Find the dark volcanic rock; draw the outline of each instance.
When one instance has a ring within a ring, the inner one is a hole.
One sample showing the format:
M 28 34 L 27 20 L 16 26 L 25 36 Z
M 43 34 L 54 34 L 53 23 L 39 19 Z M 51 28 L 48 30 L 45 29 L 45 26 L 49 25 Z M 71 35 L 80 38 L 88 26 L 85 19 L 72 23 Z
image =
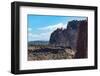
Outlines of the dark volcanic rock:
M 63 45 L 67 43 L 65 41 L 68 39 L 66 38 L 65 37 L 63 29 L 59 29 L 59 28 L 56 30 L 51 34 L 50 41 L 49 43 L 55 45 Z
M 73 20 L 74 21 L 70 21 L 68 24 L 66 29 L 60 29 L 60 28 L 54 31 L 51 35 L 49 43 L 51 44 L 63 46 L 70 46 L 71 48 L 75 48 L 76 46 L 77 33 L 77 29 L 79 21 Z
M 78 24 L 80 25 L 78 28 L 78 34 L 77 43 L 77 47 L 76 48 L 78 52 L 76 54 L 76 58 L 87 58 L 88 56 L 87 57 L 88 51 L 87 53 L 87 48 L 88 44 L 87 46 L 88 42 L 87 44 L 88 40 L 88 35 L 87 37 L 88 31 L 87 33 L 88 30 L 87 21 L 82 21 Z
M 67 32 L 66 33 L 68 34 L 65 34 L 66 39 L 68 36 L 68 41 L 67 39 L 68 43 L 68 47 L 69 46 L 73 48 L 76 48 L 77 35 L 78 32 L 77 31 L 78 25 L 80 21 L 75 20 L 71 21 L 70 21 L 67 26 L 67 30 L 66 28 Z
M 62 29 L 61 27 L 61 29 L 59 28 L 53 32 L 52 33 L 50 39 L 49 44 L 57 46 L 63 46 L 66 47 L 64 46 L 71 47 L 72 49 L 76 49 L 77 51 L 75 58 L 86 58 L 87 56 L 87 29 L 88 31 L 87 24 L 87 20 L 82 20 L 78 21 L 76 20 L 72 20 L 74 21 L 70 21 L 68 24 L 66 29 Z

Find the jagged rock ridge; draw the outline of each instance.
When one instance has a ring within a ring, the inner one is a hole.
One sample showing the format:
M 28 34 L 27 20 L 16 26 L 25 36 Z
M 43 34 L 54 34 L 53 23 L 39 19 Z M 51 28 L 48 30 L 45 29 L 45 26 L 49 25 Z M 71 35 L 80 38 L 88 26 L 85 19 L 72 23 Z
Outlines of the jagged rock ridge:
M 72 21 L 71 21 L 67 24 L 69 25 L 65 25 L 67 26 L 66 29 L 61 29 L 59 28 L 52 33 L 50 39 L 49 43 L 53 45 L 67 46 L 69 46 L 73 48 L 77 47 L 76 46 L 77 33 L 78 23 L 81 21 L 74 20 Z
M 57 46 L 62 46 L 67 47 L 65 46 L 70 47 L 77 50 L 76 57 L 77 58 L 83 58 L 87 57 L 87 20 L 83 20 L 77 21 L 78 20 L 74 20 L 69 22 L 68 23 L 68 24 L 66 28 L 65 29 L 59 28 L 55 30 L 55 31 L 51 33 L 49 44 Z

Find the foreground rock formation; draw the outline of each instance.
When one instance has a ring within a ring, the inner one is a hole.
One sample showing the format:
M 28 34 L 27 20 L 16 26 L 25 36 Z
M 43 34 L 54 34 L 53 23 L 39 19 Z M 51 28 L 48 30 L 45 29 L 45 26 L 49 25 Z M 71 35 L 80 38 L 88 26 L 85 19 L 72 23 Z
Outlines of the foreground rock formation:
M 66 46 L 71 48 L 75 50 L 76 52 L 77 50 L 76 56 L 75 54 L 75 58 L 87 58 L 87 21 L 86 20 L 82 20 L 78 21 L 76 20 L 72 20 L 74 21 L 70 21 L 67 26 L 66 29 L 59 28 L 52 33 L 50 39 L 49 43 L 52 45 L 59 46 L 61 46 L 66 47 Z
M 82 21 L 78 24 L 80 25 L 78 28 L 78 33 L 77 44 L 76 48 L 77 52 L 75 56 L 75 58 L 87 58 L 88 56 L 88 35 L 87 37 L 88 33 L 88 28 L 87 24 L 88 26 L 87 21 Z

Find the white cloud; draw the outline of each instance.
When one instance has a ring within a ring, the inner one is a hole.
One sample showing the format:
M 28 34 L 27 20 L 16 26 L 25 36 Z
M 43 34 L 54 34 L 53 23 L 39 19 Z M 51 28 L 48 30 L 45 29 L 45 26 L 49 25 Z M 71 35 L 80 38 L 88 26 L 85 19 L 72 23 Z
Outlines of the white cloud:
M 32 31 L 32 27 L 31 29 L 29 26 L 28 31 Z
M 49 40 L 51 33 L 58 28 L 66 28 L 67 24 L 59 23 L 57 24 L 51 25 L 44 27 L 38 28 L 38 29 L 40 33 L 35 33 L 37 34 L 30 32 L 32 31 L 28 32 L 30 33 L 28 34 L 30 39 L 33 40 Z
M 30 33 L 28 35 L 30 41 L 30 39 L 33 40 L 49 40 L 50 36 L 51 33 L 49 32 L 44 33 L 46 32 L 42 33 L 44 32 L 42 32 L 38 34 Z
M 29 34 L 28 32 L 29 37 L 30 37 L 34 38 L 35 36 L 35 38 L 39 36 L 40 35 L 34 34 L 30 32 Z
M 39 28 L 39 30 L 54 30 L 58 28 L 65 28 L 66 26 L 66 25 L 62 23 L 58 23 L 58 24 L 51 25 L 44 27 Z

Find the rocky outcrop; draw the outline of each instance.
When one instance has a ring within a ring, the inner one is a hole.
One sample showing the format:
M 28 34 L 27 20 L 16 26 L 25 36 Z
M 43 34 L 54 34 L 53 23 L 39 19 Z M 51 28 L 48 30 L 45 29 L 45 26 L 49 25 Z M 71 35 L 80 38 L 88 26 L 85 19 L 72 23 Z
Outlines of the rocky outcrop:
M 57 29 L 53 32 L 52 33 L 50 37 L 50 39 L 49 44 L 57 46 L 70 47 L 73 49 L 77 50 L 77 52 L 75 56 L 75 58 L 86 58 L 87 56 L 87 29 L 88 31 L 87 26 L 87 20 L 83 20 L 77 21 L 78 20 L 74 20 L 67 23 L 69 24 L 65 26 L 68 26 L 64 29 L 60 28 Z
M 88 32 L 88 28 L 87 24 L 88 26 L 87 21 L 82 21 L 78 24 L 80 25 L 78 28 L 78 33 L 77 44 L 76 48 L 77 52 L 75 56 L 77 58 L 87 58 L 88 56 L 87 45 L 88 47 L 88 35 L 87 37 Z
M 49 43 L 53 45 L 57 45 L 55 46 L 60 45 L 66 46 L 65 45 L 67 44 L 67 40 L 68 40 L 66 36 L 65 38 L 65 35 L 66 31 L 63 31 L 66 30 L 66 29 L 63 30 L 63 29 L 58 28 L 58 29 L 54 31 L 51 35 Z M 65 41 L 66 41 L 66 42 L 65 43 Z
M 71 21 L 67 24 L 69 25 L 65 25 L 67 26 L 66 29 L 59 28 L 52 33 L 50 39 L 49 43 L 55 45 L 64 46 L 68 46 L 72 48 L 75 48 L 76 46 L 77 33 L 77 29 L 79 21 L 74 20 L 72 21 Z

